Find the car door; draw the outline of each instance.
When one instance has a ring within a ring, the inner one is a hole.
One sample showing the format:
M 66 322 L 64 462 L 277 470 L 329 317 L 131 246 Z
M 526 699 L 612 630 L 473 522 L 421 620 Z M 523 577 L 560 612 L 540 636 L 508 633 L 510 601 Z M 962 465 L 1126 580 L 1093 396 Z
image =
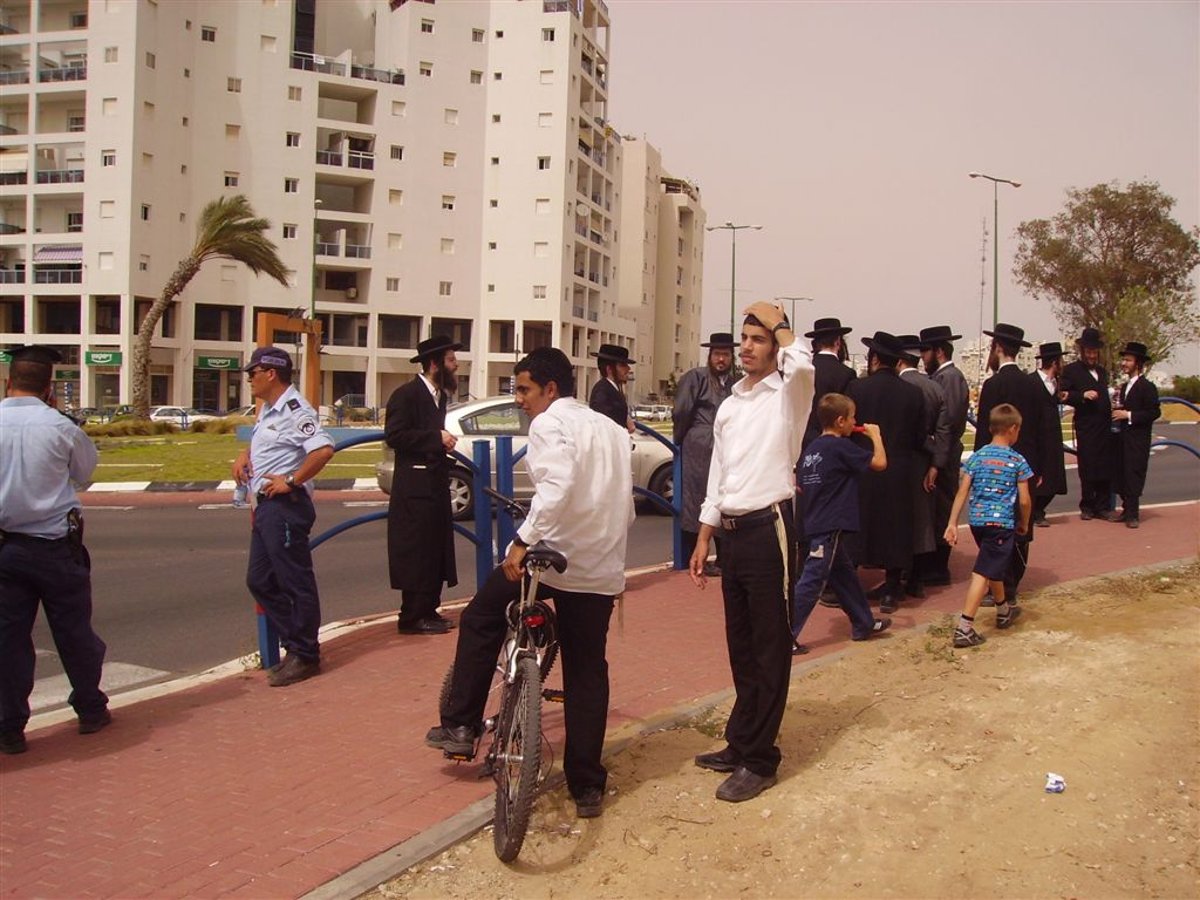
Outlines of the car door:
M 492 472 L 494 485 L 496 468 L 495 437 L 506 434 L 511 437 L 514 454 L 526 446 L 529 427 L 529 417 L 517 407 L 514 401 L 501 401 L 458 419 L 464 436 L 462 441 L 468 446 L 460 449 L 469 456 L 471 441 L 481 438 L 488 438 L 492 444 Z M 533 492 L 532 483 L 523 457 L 514 467 L 514 492 L 517 497 L 530 497 Z

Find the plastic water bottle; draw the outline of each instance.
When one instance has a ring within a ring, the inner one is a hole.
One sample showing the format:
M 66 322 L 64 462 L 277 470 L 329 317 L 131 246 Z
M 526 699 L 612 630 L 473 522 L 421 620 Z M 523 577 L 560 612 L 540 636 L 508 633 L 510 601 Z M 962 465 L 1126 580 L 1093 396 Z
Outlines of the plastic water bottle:
M 249 506 L 249 486 L 248 482 L 242 482 L 237 485 L 234 492 L 232 504 L 233 508 L 245 508 Z

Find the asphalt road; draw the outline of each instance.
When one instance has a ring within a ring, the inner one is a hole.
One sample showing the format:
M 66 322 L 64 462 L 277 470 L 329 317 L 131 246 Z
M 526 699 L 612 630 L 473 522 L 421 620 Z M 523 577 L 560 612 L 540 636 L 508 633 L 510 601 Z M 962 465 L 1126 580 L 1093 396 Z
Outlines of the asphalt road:
M 199 671 L 257 650 L 253 603 L 244 586 L 248 541 L 249 512 L 179 496 L 172 505 L 158 505 L 155 496 L 124 497 L 114 493 L 87 507 L 87 542 L 94 562 L 94 625 L 108 645 L 108 661 L 157 671 L 160 678 Z M 400 597 L 387 586 L 385 524 L 377 521 L 349 531 L 314 551 L 325 622 L 395 611 Z M 1200 460 L 1181 449 L 1171 448 L 1155 452 L 1142 505 L 1200 498 Z M 671 550 L 670 519 L 642 513 L 630 534 L 628 566 L 635 567 L 668 561 Z M 353 505 L 328 493 L 318 504 L 317 531 L 384 506 Z M 445 599 L 468 598 L 474 591 L 474 549 L 464 538 L 457 538 L 459 585 L 445 593 Z M 44 619 L 40 615 L 33 636 L 39 651 L 38 679 L 61 672 Z M 1069 471 L 1070 492 L 1052 503 L 1050 516 L 1076 510 L 1079 489 L 1074 471 Z M 1164 427 L 1157 434 L 1200 446 L 1200 425 Z M 146 673 L 128 678 L 131 683 L 146 679 Z

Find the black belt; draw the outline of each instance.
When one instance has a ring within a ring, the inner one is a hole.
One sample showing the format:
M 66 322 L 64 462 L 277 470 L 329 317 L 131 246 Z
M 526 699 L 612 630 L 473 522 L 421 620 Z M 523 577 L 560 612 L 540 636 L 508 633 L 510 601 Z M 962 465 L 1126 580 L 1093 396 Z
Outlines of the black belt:
M 760 525 L 775 520 L 778 516 L 775 506 L 771 506 L 763 509 L 736 516 L 721 516 L 721 529 L 728 531 L 734 531 L 756 525 Z
M 15 532 L 8 532 L 0 531 L 0 542 L 7 541 L 20 542 L 36 544 L 55 544 L 64 542 L 68 540 L 68 536 L 56 538 L 47 538 Z

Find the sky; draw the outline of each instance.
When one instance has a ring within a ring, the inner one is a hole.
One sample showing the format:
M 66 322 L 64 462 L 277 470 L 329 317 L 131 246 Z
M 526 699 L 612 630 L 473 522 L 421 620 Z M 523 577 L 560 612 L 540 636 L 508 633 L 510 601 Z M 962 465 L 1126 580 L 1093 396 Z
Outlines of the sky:
M 1026 295 L 1011 276 L 1018 223 L 1062 211 L 1067 189 L 1151 179 L 1177 200 L 1173 217 L 1189 229 L 1200 223 L 1200 2 L 788 2 L 784 0 L 608 0 L 612 17 L 609 118 L 621 133 L 643 137 L 661 150 L 665 170 L 698 183 L 709 222 L 761 225 L 763 230 L 737 232 L 737 310 L 756 300 L 784 295 L 815 298 L 795 303 L 798 323 L 833 315 L 854 329 L 850 342 L 879 330 L 906 334 L 934 324 L 948 324 L 971 341 L 993 318 L 993 187 L 967 174 L 975 170 L 1022 183 L 999 188 L 999 320 L 1021 326 L 1033 342 L 1060 339 L 1061 331 L 1048 304 Z M 705 239 L 703 332 L 728 329 L 730 314 L 730 232 L 713 231 Z M 1170 371 L 1200 372 L 1200 352 L 1194 344 L 1176 352 Z

